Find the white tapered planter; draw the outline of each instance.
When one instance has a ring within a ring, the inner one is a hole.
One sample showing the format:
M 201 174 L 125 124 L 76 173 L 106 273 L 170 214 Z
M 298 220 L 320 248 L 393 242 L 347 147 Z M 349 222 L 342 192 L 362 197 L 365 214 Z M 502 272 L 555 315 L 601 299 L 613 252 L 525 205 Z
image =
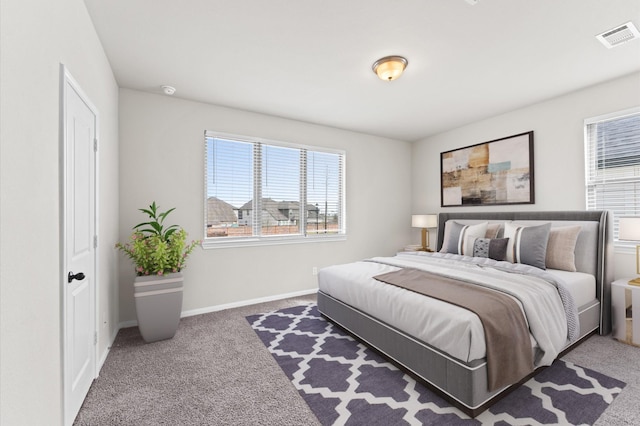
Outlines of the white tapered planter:
M 182 307 L 183 291 L 183 276 L 181 272 L 163 275 L 143 276 L 136 277 L 134 281 L 134 296 L 139 330 L 144 340 L 148 343 L 172 338 L 178 329 Z

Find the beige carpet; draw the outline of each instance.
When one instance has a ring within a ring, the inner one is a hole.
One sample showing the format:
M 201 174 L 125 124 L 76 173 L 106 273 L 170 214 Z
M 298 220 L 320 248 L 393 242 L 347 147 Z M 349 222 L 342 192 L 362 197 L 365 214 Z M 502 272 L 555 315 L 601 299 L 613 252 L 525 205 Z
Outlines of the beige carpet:
M 136 328 L 123 329 L 119 333 L 99 377 L 94 383 L 75 423 L 81 425 L 318 425 L 317 420 L 244 318 L 248 315 L 294 306 L 309 301 L 315 301 L 315 295 L 276 301 L 181 319 L 180 328 L 173 339 L 149 344 L 143 342 Z M 627 386 L 600 418 L 596 425 L 632 425 L 640 423 L 640 349 L 617 342 L 610 337 L 594 336 L 562 359 L 567 360 L 626 382 Z

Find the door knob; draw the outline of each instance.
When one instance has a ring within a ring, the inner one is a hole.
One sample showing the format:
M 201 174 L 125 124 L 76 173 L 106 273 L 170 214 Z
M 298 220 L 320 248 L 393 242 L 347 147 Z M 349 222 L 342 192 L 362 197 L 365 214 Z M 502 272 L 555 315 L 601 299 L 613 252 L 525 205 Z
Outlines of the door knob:
M 68 283 L 71 283 L 74 279 L 82 281 L 85 277 L 85 274 L 81 272 L 76 274 L 73 274 L 73 272 L 69 272 L 68 275 Z

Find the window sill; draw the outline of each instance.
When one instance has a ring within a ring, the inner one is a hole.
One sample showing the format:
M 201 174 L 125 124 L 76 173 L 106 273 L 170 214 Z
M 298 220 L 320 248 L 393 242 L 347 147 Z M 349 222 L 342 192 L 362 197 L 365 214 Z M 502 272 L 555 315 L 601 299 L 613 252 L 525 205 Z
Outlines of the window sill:
M 231 248 L 246 247 L 267 246 L 291 244 L 320 243 L 324 242 L 347 241 L 347 234 L 332 234 L 334 235 L 311 236 L 273 237 L 249 238 L 216 240 L 215 242 L 212 237 L 204 240 L 201 245 L 203 249 L 210 249 Z

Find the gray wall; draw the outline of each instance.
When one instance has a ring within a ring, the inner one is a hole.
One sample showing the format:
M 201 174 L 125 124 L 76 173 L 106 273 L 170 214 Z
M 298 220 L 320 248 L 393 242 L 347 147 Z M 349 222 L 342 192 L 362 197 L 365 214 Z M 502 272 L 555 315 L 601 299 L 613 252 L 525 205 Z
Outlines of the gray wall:
M 34 1 L 2 0 L 0 16 L 0 132 L 1 145 L 0 190 L 0 425 L 54 425 L 62 422 L 61 335 L 61 288 L 64 271 L 60 270 L 59 111 L 59 66 L 63 62 L 98 110 L 100 123 L 99 181 L 100 198 L 98 231 L 100 236 L 97 298 L 99 302 L 100 320 L 98 351 L 99 361 L 103 360 L 118 325 L 118 309 L 115 245 L 118 226 L 118 161 L 117 84 L 82 0 Z
M 312 290 L 317 286 L 312 268 L 347 262 L 377 255 L 391 255 L 405 246 L 410 237 L 410 144 L 306 123 L 125 89 L 120 89 L 120 240 L 128 239 L 132 227 L 144 218 L 137 209 L 148 206 L 154 199 L 163 209 L 178 207 L 170 216 L 171 221 L 184 227 L 192 239 L 201 239 L 203 235 L 204 197 L 204 130 L 210 130 L 323 147 L 346 150 L 346 199 L 348 236 L 346 241 L 202 250 L 198 247 L 192 254 L 184 271 L 185 279 L 183 311 L 196 311 L 256 299 Z M 123 257 L 120 263 L 120 320 L 126 322 L 135 319 L 132 291 L 133 266 Z
M 626 109 L 640 105 L 640 73 L 635 73 L 624 77 L 578 91 L 524 108 L 516 110 L 427 138 L 414 144 L 412 152 L 412 203 L 414 212 L 464 211 L 539 210 L 583 210 L 586 206 L 585 196 L 584 119 Z M 534 130 L 535 205 L 524 205 L 485 207 L 440 207 L 440 153 L 446 151 L 525 132 Z M 630 253 L 616 253 L 616 277 L 634 276 L 635 264 Z

